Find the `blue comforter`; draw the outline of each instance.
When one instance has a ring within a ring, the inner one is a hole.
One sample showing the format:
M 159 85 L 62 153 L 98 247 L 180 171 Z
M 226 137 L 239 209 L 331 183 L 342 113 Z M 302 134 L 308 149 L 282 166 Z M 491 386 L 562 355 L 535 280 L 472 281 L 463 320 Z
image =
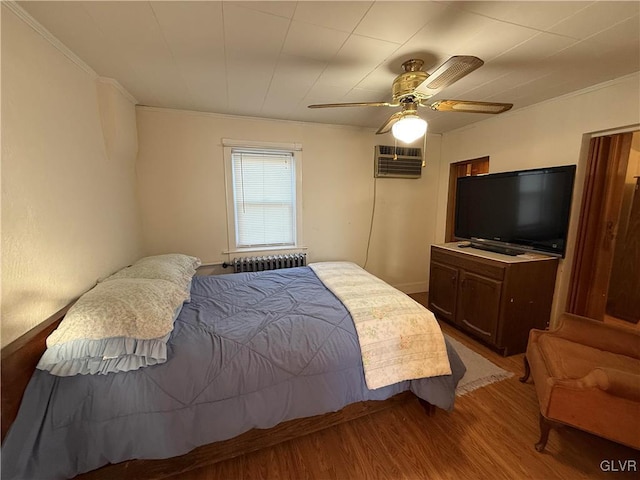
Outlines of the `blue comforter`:
M 17 419 L 10 429 L 2 449 L 2 479 L 68 478 L 104 465 L 132 459 L 167 458 L 183 454 L 201 445 L 231 438 L 253 428 L 268 428 L 286 420 L 336 411 L 353 402 L 385 399 L 408 389 L 423 399 L 446 410 L 453 409 L 456 385 L 466 370 L 455 351 L 447 344 L 453 375 L 403 382 L 375 390 L 366 388 L 356 330 L 348 311 L 307 266 L 266 272 L 199 277 L 193 279 L 190 303 L 184 305 L 168 344 L 168 359 L 166 363 L 126 373 L 58 377 L 37 369 L 28 385 Z

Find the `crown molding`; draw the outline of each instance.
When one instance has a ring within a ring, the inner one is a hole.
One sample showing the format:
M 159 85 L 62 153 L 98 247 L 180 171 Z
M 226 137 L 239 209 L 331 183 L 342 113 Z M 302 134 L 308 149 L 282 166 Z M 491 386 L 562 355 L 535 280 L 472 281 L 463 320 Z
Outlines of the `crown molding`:
M 137 99 L 131 94 L 116 80 L 112 78 L 108 77 L 98 77 L 97 82 L 110 85 L 117 89 L 123 96 L 133 104 L 137 106 L 138 102 Z
M 93 79 L 102 83 L 108 83 L 118 90 L 125 98 L 135 105 L 138 104 L 137 99 L 131 94 L 115 79 L 106 77 L 101 77 L 85 62 L 66 46 L 41 24 L 13 0 L 1 0 L 2 6 L 7 8 L 49 43 L 85 72 Z
M 159 107 L 144 105 L 136 105 L 136 109 L 143 111 L 160 112 L 193 116 L 200 116 L 225 119 L 232 119 L 246 121 L 261 121 L 273 123 L 282 123 L 291 125 L 323 127 L 330 129 L 335 129 L 361 131 L 368 131 L 375 132 L 376 128 L 350 125 L 338 124 L 328 124 L 316 122 L 293 120 L 277 119 L 264 117 L 248 116 L 191 110 L 163 107 Z
M 444 132 L 445 135 L 452 133 L 458 133 L 485 125 L 490 122 L 494 122 L 511 116 L 515 116 L 544 105 L 580 96 L 613 86 L 624 83 L 631 80 L 636 80 L 640 86 L 640 70 L 629 74 L 586 87 L 582 89 L 576 90 L 532 104 L 503 113 L 479 122 L 472 123 L 450 131 Z
M 3 7 L 5 7 L 13 13 L 43 38 L 75 64 L 92 77 L 95 79 L 99 76 L 92 68 L 73 52 L 19 5 L 13 0 L 1 1 Z

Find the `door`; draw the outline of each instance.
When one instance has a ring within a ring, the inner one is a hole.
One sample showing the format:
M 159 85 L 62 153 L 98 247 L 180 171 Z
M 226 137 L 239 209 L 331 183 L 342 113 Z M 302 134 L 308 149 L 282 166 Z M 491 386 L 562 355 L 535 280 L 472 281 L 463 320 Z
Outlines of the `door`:
M 432 261 L 430 266 L 429 295 L 429 309 L 437 315 L 442 317 L 450 321 L 455 321 L 455 312 L 457 296 L 458 269 Z
M 580 215 L 574 262 L 571 276 L 569 298 L 567 308 L 569 312 L 600 320 L 604 317 L 619 220 L 623 197 L 626 172 L 632 137 L 631 133 L 592 138 L 590 143 L 586 178 Z
M 640 320 L 640 177 L 635 177 L 636 182 L 632 190 L 629 212 L 621 221 L 620 235 L 616 247 L 608 294 L 606 310 L 607 315 L 637 324 Z
M 501 294 L 502 282 L 469 272 L 460 270 L 460 284 L 458 296 L 457 315 L 459 322 L 463 328 L 481 338 L 495 344 Z

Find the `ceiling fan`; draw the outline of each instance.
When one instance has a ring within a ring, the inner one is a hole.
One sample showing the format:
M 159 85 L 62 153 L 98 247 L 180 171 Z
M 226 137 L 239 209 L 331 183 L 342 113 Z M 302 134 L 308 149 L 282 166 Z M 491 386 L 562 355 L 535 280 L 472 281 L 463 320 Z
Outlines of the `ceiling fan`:
M 309 105 L 308 108 L 354 107 L 367 106 L 402 107 L 402 111 L 392 114 L 378 130 L 375 134 L 383 134 L 392 130 L 394 136 L 400 140 L 410 143 L 426 133 L 427 123 L 417 115 L 418 107 L 428 107 L 436 111 L 441 111 L 498 114 L 506 111 L 512 108 L 514 104 L 459 100 L 440 100 L 430 104 L 425 101 L 430 98 L 484 64 L 482 60 L 474 56 L 453 56 L 437 68 L 433 73 L 429 74 L 421 69 L 425 63 L 419 59 L 412 59 L 401 64 L 404 72 L 395 78 L 392 85 L 392 102 L 368 102 L 346 103 L 320 104 Z

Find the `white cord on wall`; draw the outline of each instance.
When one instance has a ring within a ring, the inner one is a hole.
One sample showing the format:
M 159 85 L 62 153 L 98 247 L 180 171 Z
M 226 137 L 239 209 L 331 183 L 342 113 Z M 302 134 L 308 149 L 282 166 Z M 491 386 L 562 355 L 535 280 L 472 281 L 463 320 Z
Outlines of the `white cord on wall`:
M 374 180 L 373 199 L 372 209 L 369 232 L 368 236 L 365 259 L 363 267 L 365 270 L 368 262 L 373 226 L 375 213 L 376 201 L 376 195 L 377 177 L 374 176 Z M 423 142 L 422 159 L 422 167 L 424 168 L 426 165 L 425 156 L 426 158 L 426 133 L 425 133 Z M 394 138 L 394 159 L 397 159 L 397 139 Z
M 376 203 L 376 194 L 377 178 L 374 176 L 373 200 L 371 217 L 370 222 L 370 227 L 368 237 L 366 252 L 365 261 L 363 267 L 365 270 L 367 265 L 369 256 L 370 245 L 372 236 L 372 232 L 374 220 Z

